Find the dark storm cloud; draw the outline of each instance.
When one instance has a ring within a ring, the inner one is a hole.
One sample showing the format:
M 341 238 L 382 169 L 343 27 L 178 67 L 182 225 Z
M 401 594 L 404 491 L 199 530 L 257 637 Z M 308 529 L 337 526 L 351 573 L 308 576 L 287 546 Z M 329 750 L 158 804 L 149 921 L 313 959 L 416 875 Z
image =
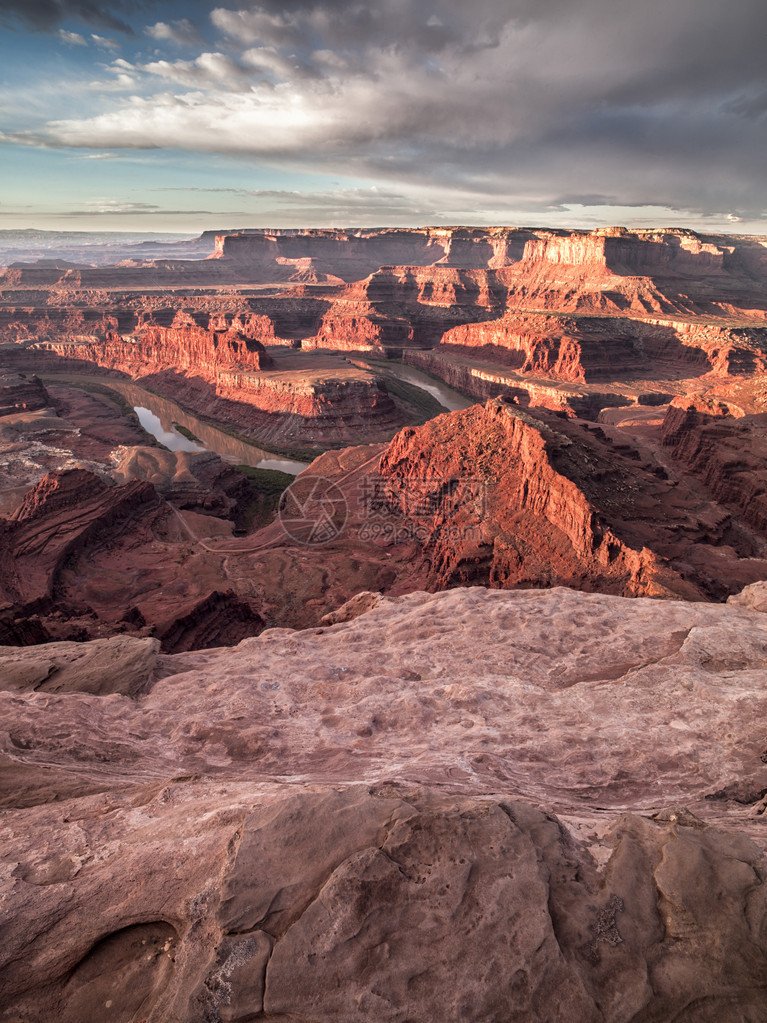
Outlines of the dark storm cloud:
M 767 109 L 767 65 L 763 53 L 767 16 L 764 0 L 429 0 L 380 0 L 374 4 L 345 0 L 262 0 L 217 6 L 209 14 L 218 42 L 186 60 L 160 59 L 129 66 L 143 87 L 118 107 L 106 107 L 98 115 L 51 122 L 43 131 L 5 137 L 12 141 L 102 149 L 173 148 L 274 160 L 295 170 L 328 171 L 403 187 L 434 187 L 476 203 L 516 204 L 516 209 L 557 208 L 569 203 L 635 205 L 650 204 L 707 212 L 762 212 L 767 144 L 762 119 Z M 171 37 L 159 21 L 150 34 Z
M 0 7 L 0 24 L 22 31 L 45 32 L 55 31 L 64 21 L 77 20 L 90 26 L 104 28 L 132 35 L 132 30 L 124 19 L 126 15 L 139 13 L 152 7 L 152 0 L 147 0 L 143 3 L 114 0 L 105 3 L 100 0 L 2 0 Z

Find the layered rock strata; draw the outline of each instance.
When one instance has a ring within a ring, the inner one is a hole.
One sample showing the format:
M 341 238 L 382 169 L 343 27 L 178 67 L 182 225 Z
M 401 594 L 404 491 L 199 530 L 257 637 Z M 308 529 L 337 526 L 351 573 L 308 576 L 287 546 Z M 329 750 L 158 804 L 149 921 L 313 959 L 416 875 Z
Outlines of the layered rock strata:
M 763 534 L 767 534 L 767 465 L 764 460 L 767 447 L 767 414 L 743 415 L 742 410 L 725 402 L 679 398 L 667 409 L 662 428 L 663 443 L 673 458 L 702 480 L 709 492 L 720 502 L 730 507 L 746 522 Z
M 751 521 L 759 536 L 739 528 L 730 512 L 699 496 L 679 478 L 671 480 L 663 467 L 606 434 L 602 428 L 554 417 L 533 418 L 501 398 L 400 432 L 380 460 L 383 495 L 415 528 L 428 566 L 430 586 L 436 588 L 479 581 L 500 587 L 566 585 L 624 594 L 667 596 L 672 593 L 695 599 L 718 598 L 760 576 L 743 577 L 754 554 L 762 570 L 767 533 L 756 511 Z
M 309 356 L 299 361 L 284 352 L 272 358 L 258 340 L 230 327 L 223 332 L 211 327 L 147 327 L 134 338 L 83 339 L 40 343 L 12 354 L 18 363 L 65 373 L 70 366 L 82 369 L 93 367 L 126 374 L 192 408 L 204 408 L 205 415 L 233 425 L 268 445 L 303 448 L 319 445 L 338 445 L 359 439 L 382 440 L 391 436 L 402 424 L 413 420 L 412 408 L 394 403 L 382 378 L 336 359 Z
M 218 238 L 215 258 L 197 261 L 163 261 L 153 266 L 100 268 L 95 270 L 43 268 L 6 270 L 1 279 L 0 337 L 15 338 L 131 332 L 152 305 L 201 310 L 211 302 L 195 285 L 223 288 L 222 304 L 237 307 L 237 315 L 269 316 L 281 338 L 343 348 L 434 346 L 447 329 L 512 311 L 520 314 L 532 311 L 642 317 L 666 317 L 693 324 L 698 317 L 714 318 L 723 329 L 731 318 L 762 325 L 767 314 L 767 251 L 760 238 L 698 235 L 688 231 L 630 231 L 618 229 L 583 232 L 510 229 L 446 229 L 359 231 L 240 232 Z M 163 287 L 178 292 L 175 298 L 156 294 Z M 272 285 L 269 289 L 250 290 L 255 282 Z
M 333 297 L 315 335 L 302 341 L 302 346 L 347 350 L 394 350 L 435 346 L 444 333 L 455 325 L 484 318 L 503 309 L 504 289 L 497 285 L 492 272 L 436 266 L 423 269 L 410 266 L 385 266 L 363 280 L 351 285 Z
M 687 377 L 709 372 L 719 375 L 764 374 L 767 363 L 767 328 L 738 329 L 670 321 L 642 321 L 626 317 L 569 316 L 507 313 L 503 318 L 454 328 L 444 333 L 435 355 L 456 350 L 460 354 L 502 364 L 520 373 L 574 382 L 587 382 L 652 376 L 657 379 Z
M 210 454 L 173 453 L 145 447 L 120 447 L 113 452 L 110 472 L 119 480 L 137 480 L 154 486 L 156 509 L 134 515 L 121 528 L 70 542 L 69 524 L 33 492 L 25 501 L 41 508 L 35 529 L 48 537 L 41 560 L 66 547 L 69 553 L 51 594 L 46 584 L 3 613 L 6 642 L 24 643 L 107 635 L 115 629 L 191 646 L 239 639 L 267 625 L 312 627 L 332 608 L 361 589 L 399 593 L 471 583 L 506 588 L 565 584 L 587 590 L 718 600 L 767 575 L 767 530 L 757 513 L 756 475 L 739 477 L 734 464 L 720 465 L 718 498 L 690 463 L 660 445 L 660 424 L 655 442 L 631 438 L 621 426 L 589 424 L 539 412 L 535 419 L 516 406 L 495 400 L 400 433 L 390 445 L 361 446 L 323 454 L 296 482 L 295 500 L 287 493 L 277 520 L 253 532 L 251 509 L 260 498 L 258 488 Z M 82 475 L 108 503 L 120 490 L 91 474 L 107 469 L 96 465 Z M 659 425 L 664 409 L 651 409 Z M 180 633 L 173 623 L 187 621 Z
M 132 376 L 143 376 L 170 371 L 186 376 L 197 376 L 214 384 L 221 375 L 233 371 L 257 372 L 272 366 L 260 340 L 226 324 L 223 330 L 216 329 L 217 324 L 204 329 L 188 322 L 174 327 L 147 327 L 134 336 L 120 336 L 111 331 L 104 340 L 97 339 L 41 343 L 43 350 L 68 358 L 123 372 Z M 273 333 L 271 322 L 267 320 L 260 331 Z
M 32 375 L 8 373 L 0 373 L 0 418 L 17 415 L 21 413 L 40 411 L 50 406 L 51 402 L 48 394 L 38 377 Z
M 173 572 L 160 561 L 155 566 L 156 577 L 150 580 L 136 555 L 143 548 L 154 562 L 174 520 L 174 512 L 149 481 L 132 479 L 117 486 L 85 469 L 72 469 L 45 475 L 9 518 L 0 518 L 0 548 L 5 566 L 0 583 L 0 643 L 24 646 L 52 640 L 80 640 L 126 632 L 159 637 L 165 650 L 175 651 L 236 641 L 259 632 L 265 623 L 251 599 L 223 585 L 220 573 L 200 572 L 198 578 L 169 585 Z M 178 507 L 203 511 L 202 520 L 223 525 L 209 515 L 233 515 L 238 497 L 249 497 L 245 479 L 207 455 L 199 457 L 198 475 L 162 488 Z M 189 545 L 176 544 L 174 550 L 165 550 L 182 561 L 189 556 Z

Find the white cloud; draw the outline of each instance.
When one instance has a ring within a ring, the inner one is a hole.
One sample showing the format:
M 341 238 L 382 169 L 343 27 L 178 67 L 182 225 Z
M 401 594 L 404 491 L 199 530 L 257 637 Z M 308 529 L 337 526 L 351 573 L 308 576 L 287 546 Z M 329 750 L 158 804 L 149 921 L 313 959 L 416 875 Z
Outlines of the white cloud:
M 97 199 L 84 203 L 85 209 L 79 212 L 95 214 L 106 214 L 113 213 L 122 214 L 151 213 L 157 211 L 160 207 L 154 204 L 127 201 L 111 199 Z
M 135 77 L 125 73 L 117 73 L 114 79 L 108 80 L 97 80 L 89 82 L 89 88 L 95 92 L 128 92 L 136 89 L 138 82 Z
M 180 46 L 193 46 L 202 42 L 196 26 L 187 17 L 169 23 L 159 22 L 147 27 L 144 32 L 157 41 L 168 41 Z
M 97 34 L 91 34 L 91 38 L 97 46 L 104 49 L 111 50 L 116 50 L 120 49 L 120 44 L 114 40 L 110 38 L 103 37 Z
M 80 34 L 76 32 L 66 30 L 62 28 L 58 33 L 59 38 L 65 43 L 69 45 L 86 46 L 88 45 L 86 39 Z
M 762 54 L 763 0 L 677 0 L 646 0 L 642 5 L 621 0 L 381 0 L 373 6 L 352 0 L 262 0 L 245 9 L 214 8 L 210 21 L 221 37 L 215 46 L 187 59 L 115 60 L 110 67 L 116 78 L 103 92 L 132 92 L 123 100 L 109 95 L 94 113 L 51 120 L 40 130 L 7 134 L 28 144 L 119 149 L 165 148 L 229 154 L 273 161 L 294 171 L 331 172 L 390 184 L 392 189 L 423 187 L 464 198 L 466 205 L 561 210 L 587 197 L 591 203 L 647 204 L 712 212 L 730 209 L 735 217 L 764 208 L 763 177 L 767 140 L 754 126 L 766 106 L 767 70 Z M 145 32 L 156 41 L 203 48 L 189 20 L 150 25 Z
M 192 61 L 177 60 L 172 62 L 161 60 L 140 65 L 141 71 L 197 89 L 206 87 L 227 90 L 246 89 L 250 87 L 249 72 L 230 57 L 221 53 L 205 52 Z

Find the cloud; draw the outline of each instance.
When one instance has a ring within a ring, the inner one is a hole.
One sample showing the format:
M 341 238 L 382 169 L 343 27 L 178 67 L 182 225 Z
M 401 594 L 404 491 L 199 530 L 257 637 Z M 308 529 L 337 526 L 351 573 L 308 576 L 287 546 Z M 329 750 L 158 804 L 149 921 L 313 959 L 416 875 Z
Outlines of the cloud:
M 292 214 L 327 221 L 329 217 L 337 222 L 351 222 L 384 216 L 395 217 L 410 217 L 414 216 L 431 217 L 437 216 L 437 207 L 431 202 L 395 191 L 373 187 L 365 188 L 341 188 L 331 191 L 216 188 L 164 188 L 158 190 L 214 194 L 226 193 L 236 195 L 248 204 L 245 209 L 257 210 L 261 216 L 275 215 L 279 217 L 286 215 L 292 219 Z
M 242 89 L 246 90 L 250 88 L 250 77 L 248 71 L 230 57 L 221 53 L 205 52 L 192 61 L 177 60 L 172 62 L 165 60 L 161 60 L 139 65 L 141 71 L 197 89 L 210 88 L 230 90 Z
M 69 45 L 88 46 L 87 42 L 83 36 L 78 33 L 61 29 L 60 29 L 58 33 L 59 38 L 64 42 Z
M 85 210 L 77 211 L 81 214 L 101 214 L 112 213 L 127 214 L 156 212 L 160 207 L 151 204 L 110 199 L 97 199 L 85 203 Z
M 127 92 L 135 90 L 138 84 L 137 79 L 129 74 L 120 72 L 116 74 L 114 78 L 109 80 L 95 80 L 88 83 L 88 88 L 98 93 L 121 92 Z
M 201 37 L 195 25 L 187 18 L 182 19 L 169 22 L 171 23 L 159 22 L 145 28 L 145 33 L 157 41 L 169 41 L 179 46 L 193 46 L 202 42 Z
M 98 199 L 87 203 L 83 207 L 65 212 L 59 215 L 69 218 L 91 218 L 117 216 L 122 217 L 150 216 L 156 218 L 160 216 L 180 217 L 217 215 L 226 216 L 241 216 L 243 211 L 228 211 L 219 213 L 215 211 L 200 209 L 167 209 L 157 204 L 111 199 Z
M 111 67 L 134 94 L 119 101 L 109 97 L 95 114 L 54 119 L 43 127 L 13 134 L 13 140 L 33 145 L 103 149 L 171 148 L 193 152 L 237 155 L 299 172 L 336 174 L 362 181 L 377 181 L 393 195 L 425 195 L 470 208 L 564 210 L 575 205 L 653 205 L 708 214 L 727 209 L 736 217 L 764 210 L 763 169 L 767 156 L 767 139 L 754 125 L 767 108 L 767 66 L 762 53 L 766 17 L 762 0 L 646 0 L 642 5 L 626 0 L 421 0 L 382 0 L 373 5 L 353 0 L 262 0 L 241 8 L 215 7 L 209 17 L 219 37 L 214 47 L 194 41 L 191 21 L 158 22 L 146 30 L 155 41 L 197 46 L 202 52 L 185 60 L 115 61 Z
M 95 44 L 101 48 L 109 50 L 117 50 L 120 48 L 120 44 L 114 40 L 109 38 L 103 37 L 92 32 L 91 38 Z
M 64 21 L 77 20 L 94 27 L 98 27 L 131 35 L 133 31 L 123 18 L 123 12 L 131 12 L 130 0 L 101 2 L 101 0 L 3 0 L 0 10 L 0 23 L 15 30 L 39 32 L 54 32 Z

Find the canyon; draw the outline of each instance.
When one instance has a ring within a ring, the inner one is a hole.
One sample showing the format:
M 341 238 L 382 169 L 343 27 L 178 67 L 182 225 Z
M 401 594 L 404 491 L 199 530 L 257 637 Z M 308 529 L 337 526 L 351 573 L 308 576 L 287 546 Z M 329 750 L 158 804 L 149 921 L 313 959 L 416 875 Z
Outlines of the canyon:
M 159 637 L 170 651 L 176 622 L 185 621 L 183 644 L 225 642 L 265 627 L 310 627 L 360 589 L 397 593 L 470 584 L 502 587 L 565 585 L 618 594 L 721 600 L 763 577 L 766 562 L 761 420 L 767 403 L 766 246 L 757 238 L 615 228 L 591 232 L 448 228 L 415 230 L 238 232 L 208 238 L 209 258 L 76 268 L 15 264 L 0 278 L 0 356 L 9 372 L 4 426 L 7 454 L 2 502 L 11 561 L 28 545 L 43 544 L 52 563 L 22 597 L 9 587 L 1 617 L 6 641 L 100 638 L 111 630 Z M 344 527 L 325 545 L 296 541 L 280 515 L 271 523 L 247 511 L 262 502 L 257 483 L 203 450 L 165 452 L 134 427 L 126 435 L 109 396 L 124 403 L 132 381 L 200 414 L 249 440 L 314 462 L 307 476 L 335 489 L 345 509 Z M 56 530 L 55 493 L 78 495 L 75 472 L 90 473 L 94 514 L 72 543 Z M 398 357 L 440 379 L 479 404 L 445 417 L 437 400 L 395 375 Z M 97 525 L 126 487 L 138 483 L 153 489 L 145 511 L 132 510 L 123 533 Z M 85 406 L 114 442 L 95 448 Z M 220 635 L 205 622 L 211 600 L 225 623 Z M 35 511 L 21 539 L 24 501 Z
M 235 231 L 123 249 L 118 261 L 69 247 L 59 260 L 42 247 L 0 269 L 0 664 L 3 893 L 11 925 L 0 956 L 0 1011 L 16 1023 L 58 1016 L 69 1023 L 258 1020 L 589 1020 L 611 1023 L 758 1023 L 767 1013 L 764 811 L 767 791 L 762 713 L 767 565 L 767 244 L 764 238 L 665 230 L 417 229 Z

